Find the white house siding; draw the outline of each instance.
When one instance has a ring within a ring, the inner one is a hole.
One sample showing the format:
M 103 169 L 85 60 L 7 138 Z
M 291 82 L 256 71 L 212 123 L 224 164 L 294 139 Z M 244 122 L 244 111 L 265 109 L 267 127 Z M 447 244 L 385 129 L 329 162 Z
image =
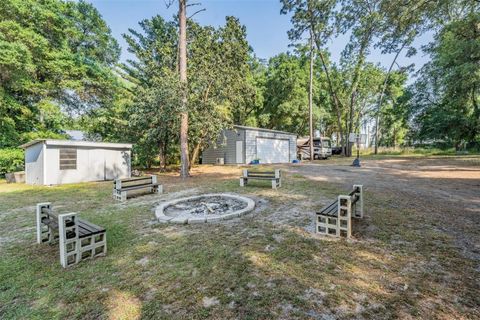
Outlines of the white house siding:
M 25 151 L 25 163 L 26 183 L 33 185 L 40 185 L 44 184 L 43 165 L 44 167 L 44 151 L 43 144 L 39 143 L 32 146 Z
M 72 148 L 68 146 L 46 145 L 46 169 L 45 184 L 50 185 L 94 181 L 107 180 L 130 177 L 131 164 L 130 161 L 131 155 L 129 150 L 112 149 L 88 147 L 75 147 L 77 150 L 77 169 L 60 170 L 59 161 L 59 150 L 62 148 Z
M 223 130 L 219 136 L 216 142 L 216 146 L 211 146 L 206 149 L 202 153 L 202 164 L 215 164 L 217 158 L 224 158 L 224 164 L 236 164 L 236 141 L 245 141 L 245 129 L 234 129 L 232 130 Z M 242 159 L 242 163 L 245 163 L 245 156 L 243 151 Z
M 288 163 L 296 159 L 296 135 L 285 133 L 250 129 L 246 130 L 245 145 L 245 151 L 246 163 L 249 163 L 253 160 L 258 158 L 257 151 L 257 138 L 268 138 L 283 139 L 288 140 L 289 144 L 289 156 Z M 259 163 L 262 163 L 261 158 Z

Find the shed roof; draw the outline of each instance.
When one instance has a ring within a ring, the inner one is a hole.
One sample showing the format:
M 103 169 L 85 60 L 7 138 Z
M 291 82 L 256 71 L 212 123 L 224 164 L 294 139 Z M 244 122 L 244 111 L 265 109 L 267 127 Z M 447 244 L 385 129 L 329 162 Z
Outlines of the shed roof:
M 36 139 L 31 141 L 20 146 L 21 148 L 26 149 L 34 145 L 39 143 L 43 143 L 47 145 L 63 146 L 72 147 L 76 146 L 79 147 L 86 147 L 118 149 L 131 149 L 133 144 L 123 143 L 96 142 L 90 141 L 81 141 L 67 140 L 45 139 Z
M 269 129 L 253 127 L 243 126 L 238 125 L 234 125 L 233 127 L 239 129 L 250 130 L 268 132 L 277 133 L 291 135 L 297 136 L 297 134 L 283 131 Z

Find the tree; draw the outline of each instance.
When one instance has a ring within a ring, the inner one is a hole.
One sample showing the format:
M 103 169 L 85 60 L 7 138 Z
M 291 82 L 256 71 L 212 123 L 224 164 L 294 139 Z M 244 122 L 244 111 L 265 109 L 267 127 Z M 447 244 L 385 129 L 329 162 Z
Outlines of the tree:
M 296 55 L 283 53 L 270 59 L 268 66 L 265 93 L 265 101 L 261 115 L 259 120 L 261 125 L 268 128 L 293 132 L 304 135 L 308 132 L 308 110 L 306 107 L 308 104 L 308 57 L 303 61 Z
M 420 78 L 412 88 L 414 92 L 411 103 L 416 127 L 416 137 L 421 140 L 430 139 L 439 139 L 452 144 L 458 150 L 464 141 L 471 144 L 479 141 L 480 125 L 480 109 L 479 105 L 480 87 L 480 27 L 480 14 L 476 11 L 472 11 L 462 19 L 453 21 L 446 25 L 435 38 L 435 42 L 428 47 L 427 51 L 431 56 L 431 61 L 420 70 Z
M 281 14 L 293 13 L 291 20 L 292 24 L 292 29 L 288 31 L 289 38 L 293 41 L 298 41 L 302 39 L 304 33 L 307 31 L 312 35 L 321 63 L 322 68 L 325 74 L 331 101 L 337 116 L 337 125 L 340 135 L 342 144 L 344 144 L 345 136 L 341 121 L 341 110 L 343 106 L 333 85 L 330 68 L 327 59 L 324 54 L 323 47 L 330 37 L 334 34 L 335 28 L 333 24 L 335 17 L 335 8 L 337 4 L 338 0 L 309 0 L 305 1 L 301 0 L 281 0 L 282 5 Z
M 110 98 L 116 89 L 116 77 L 110 69 L 119 58 L 119 48 L 109 29 L 96 9 L 85 1 L 73 2 L 65 2 L 57 0 L 44 1 L 24 0 L 6 0 L 0 2 L 0 137 L 0 147 L 13 146 L 35 137 L 61 137 L 67 121 L 63 114 L 64 110 L 75 110 L 81 112 L 87 109 L 110 103 Z
M 310 56 L 309 58 L 310 62 L 309 75 L 309 145 L 310 161 L 314 160 L 314 156 L 313 136 L 314 132 L 313 123 L 313 85 L 314 63 L 314 52 L 313 35 L 310 31 L 310 47 L 309 45 L 310 52 Z
M 181 89 L 178 74 L 178 41 L 177 24 L 173 22 L 168 22 L 158 15 L 150 19 L 146 19 L 140 22 L 141 32 L 129 28 L 129 33 L 123 35 L 128 45 L 128 51 L 135 55 L 136 59 L 127 61 L 122 67 L 123 71 L 122 75 L 130 85 L 128 91 L 131 97 L 131 103 L 127 102 L 125 107 L 126 111 L 122 116 L 128 124 L 126 134 L 135 144 L 135 152 L 138 156 L 141 164 L 150 167 L 157 155 L 160 160 L 160 169 L 166 169 L 169 155 L 178 140 L 178 136 Z
M 233 118 L 245 116 L 243 112 L 255 97 L 255 89 L 250 81 L 251 75 L 249 48 L 246 38 L 246 30 L 235 17 L 227 17 L 225 25 L 217 29 L 209 26 L 201 26 L 191 20 L 188 21 L 187 41 L 189 56 L 188 90 L 189 144 L 189 163 L 193 164 L 198 160 L 201 150 L 216 140 L 220 131 L 233 123 Z M 159 16 L 140 22 L 142 31 L 129 30 L 125 38 L 129 46 L 129 51 L 135 54 L 136 59 L 128 62 L 123 76 L 133 84 L 131 91 L 134 101 L 129 111 L 130 134 L 148 163 L 153 163 L 152 156 L 159 154 L 162 167 L 166 166 L 167 160 L 171 154 L 178 154 L 178 150 L 173 147 L 179 139 L 180 113 L 182 109 L 180 101 L 182 87 L 178 75 L 178 38 L 176 22 L 168 22 Z M 152 124 L 140 121 L 143 117 Z
M 196 162 L 202 149 L 217 140 L 218 135 L 221 130 L 235 123 L 242 124 L 253 109 L 252 107 L 255 103 L 256 93 L 252 83 L 251 69 L 249 63 L 251 58 L 249 54 L 250 48 L 246 39 L 246 28 L 242 26 L 237 18 L 227 16 L 225 25 L 217 29 L 210 27 L 200 27 L 197 23 L 189 22 L 189 36 L 190 42 L 189 51 L 191 55 L 190 61 L 189 96 L 191 124 L 191 133 L 189 137 L 192 144 L 190 163 Z
M 189 172 L 188 139 L 188 111 L 187 68 L 187 21 L 186 14 L 187 0 L 178 0 L 179 4 L 179 11 L 178 15 L 179 19 L 179 78 L 182 89 L 181 91 L 180 132 L 181 165 L 180 172 L 181 177 L 185 178 L 189 176 Z

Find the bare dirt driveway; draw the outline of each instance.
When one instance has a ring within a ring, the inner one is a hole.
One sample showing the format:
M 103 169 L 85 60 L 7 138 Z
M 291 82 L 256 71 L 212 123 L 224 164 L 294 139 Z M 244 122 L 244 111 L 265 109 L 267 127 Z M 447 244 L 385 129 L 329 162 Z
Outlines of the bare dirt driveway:
M 444 157 L 408 157 L 388 158 L 376 160 L 371 159 L 363 160 L 361 169 L 349 166 L 349 160 L 343 159 L 303 164 L 297 167 L 290 167 L 290 172 L 300 174 L 308 179 L 340 184 L 347 190 L 352 184 L 363 184 L 368 192 L 373 196 L 384 195 L 392 198 L 384 203 L 385 208 L 398 209 L 398 213 L 403 209 L 412 209 L 422 214 L 426 214 L 439 222 L 434 225 L 439 229 L 447 233 L 455 239 L 461 251 L 468 257 L 477 261 L 477 270 L 480 271 L 480 157 Z M 425 224 L 425 228 L 432 227 Z

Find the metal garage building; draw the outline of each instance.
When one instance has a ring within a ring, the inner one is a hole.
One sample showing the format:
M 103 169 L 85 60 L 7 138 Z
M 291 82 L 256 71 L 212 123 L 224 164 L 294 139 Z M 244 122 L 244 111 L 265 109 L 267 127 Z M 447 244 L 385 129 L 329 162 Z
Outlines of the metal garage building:
M 44 185 L 52 185 L 92 181 L 109 180 L 130 177 L 131 171 L 131 144 L 110 143 L 82 141 L 39 139 L 20 146 L 25 149 L 25 172 L 27 184 Z
M 212 164 L 224 162 L 226 164 L 250 164 L 254 159 L 259 159 L 261 163 L 288 163 L 296 159 L 296 135 L 291 133 L 280 131 L 242 126 L 234 126 L 233 129 L 227 129 L 222 131 L 215 145 L 208 148 L 202 153 L 202 164 Z

